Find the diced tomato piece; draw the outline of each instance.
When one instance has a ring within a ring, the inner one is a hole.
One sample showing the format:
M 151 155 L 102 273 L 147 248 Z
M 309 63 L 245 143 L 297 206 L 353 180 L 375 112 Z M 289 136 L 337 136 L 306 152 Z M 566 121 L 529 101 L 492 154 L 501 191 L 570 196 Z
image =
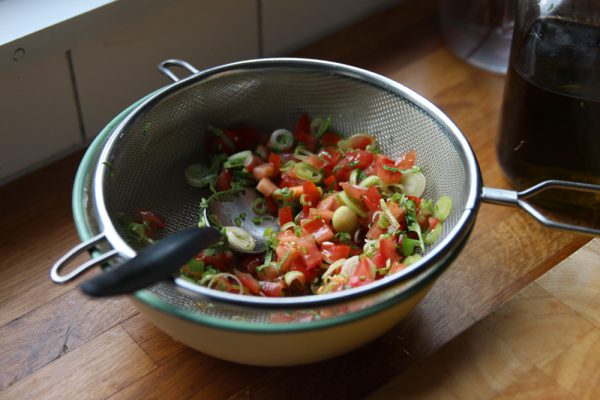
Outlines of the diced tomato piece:
M 285 165 L 286 163 L 290 161 L 294 161 L 295 157 L 294 153 L 291 153 L 287 152 L 285 153 L 280 153 L 278 154 L 280 158 L 281 164 L 281 165 Z
M 353 287 L 358 287 L 369 283 L 374 281 L 375 277 L 375 273 L 372 268 L 369 260 L 366 256 L 362 255 L 360 258 L 359 264 L 355 271 L 354 275 L 349 279 L 348 284 Z
M 311 206 L 315 206 L 318 204 L 320 197 L 320 193 L 316 185 L 313 182 L 307 181 L 303 183 L 303 193 L 305 196 L 305 201 L 307 205 Z
M 439 223 L 439 219 L 434 217 L 429 217 L 428 219 L 429 225 L 429 229 L 433 230 L 437 225 Z
M 405 210 L 396 202 L 395 202 L 388 200 L 387 205 L 392 215 L 398 220 L 400 220 L 404 219 Z
M 404 170 L 405 169 L 409 169 L 413 167 L 415 163 L 416 159 L 416 150 L 412 150 L 408 152 L 403 156 L 397 160 L 395 164 L 397 168 Z
M 380 236 L 386 232 L 384 229 L 380 228 L 376 222 L 376 220 L 371 226 L 369 230 L 366 235 L 366 238 L 374 240 L 379 238 Z
M 247 254 L 243 259 L 240 264 L 240 268 L 246 271 L 256 277 L 256 268 L 261 265 L 262 265 L 264 261 L 264 257 L 262 256 L 251 254 Z
M 339 207 L 339 203 L 337 197 L 337 193 L 332 194 L 325 197 L 318 203 L 317 208 L 317 209 L 322 210 L 329 210 L 334 211 Z
M 318 170 L 322 169 L 326 164 L 327 163 L 323 160 L 317 155 L 312 155 L 304 159 L 304 163 L 305 162 Z
M 367 146 L 373 143 L 375 139 L 372 136 L 364 134 L 355 134 L 357 135 L 353 135 L 350 139 L 350 144 L 352 148 L 356 149 L 360 149 L 364 150 Z
M 285 224 L 293 221 L 293 219 L 291 207 L 287 206 L 283 206 L 285 207 L 280 208 L 278 214 L 280 226 L 286 225 Z
M 398 262 L 396 262 L 396 261 L 392 263 L 390 267 L 389 274 L 393 274 L 402 270 L 407 267 L 405 265 L 405 264 Z
M 218 175 L 216 181 L 216 190 L 220 192 L 221 191 L 225 191 L 231 189 L 232 175 L 230 170 L 228 169 L 223 169 Z
M 350 151 L 346 156 L 348 163 L 349 167 L 353 169 L 358 168 L 363 170 L 370 166 L 374 159 L 373 154 L 367 151 L 358 149 L 360 150 Z
M 251 294 L 255 294 L 255 295 L 259 293 L 260 289 L 258 282 L 256 280 L 251 274 L 242 272 L 235 270 L 235 274 L 240 281 L 244 287 L 246 287 Z
M 317 138 L 311 134 L 310 127 L 310 119 L 307 113 L 304 113 L 299 119 L 295 127 L 293 132 L 295 139 L 302 143 L 311 151 L 315 149 Z
M 269 178 L 265 177 L 258 182 L 256 189 L 262 194 L 266 197 L 270 197 L 273 193 L 274 191 L 278 189 L 276 185 L 269 179 Z
M 281 174 L 281 180 L 280 187 L 289 187 L 298 186 L 302 185 L 305 181 L 293 175 L 288 171 Z
M 273 214 L 273 215 L 277 213 L 278 211 L 278 207 L 274 200 L 270 197 L 266 197 L 265 200 L 269 213 Z
M 141 209 L 143 210 L 139 210 L 139 214 L 142 221 L 147 223 L 151 228 L 164 228 L 166 225 L 162 217 L 152 211 L 145 209 Z
M 314 218 L 318 217 L 322 218 L 325 222 L 330 223 L 334 213 L 334 211 L 326 209 L 310 208 L 308 214 L 309 218 Z
M 342 159 L 342 155 L 336 147 L 326 147 L 319 152 L 318 155 L 325 163 L 323 167 L 325 175 L 331 175 L 335 167 L 339 164 Z
M 350 246 L 342 244 L 335 244 L 326 240 L 325 242 L 321 243 L 321 248 L 324 258 L 329 262 L 335 261 L 339 259 L 348 258 L 350 251 Z
M 381 196 L 379 192 L 375 186 L 370 186 L 365 193 L 361 194 L 361 199 L 366 207 L 369 211 L 374 212 L 380 210 L 380 204 Z
M 291 271 L 298 271 L 303 273 L 305 278 L 305 282 L 308 283 L 312 281 L 316 276 L 318 272 L 318 268 L 314 268 L 309 270 L 304 263 L 304 262 L 297 259 L 297 260 L 291 263 L 289 267 L 290 272 Z
M 196 258 L 200 261 L 204 262 L 204 264 L 208 266 L 212 266 L 217 269 L 223 272 L 226 272 L 232 264 L 235 258 L 235 257 L 232 251 L 225 249 L 218 249 L 210 248 L 202 251 Z
M 228 129 L 224 130 L 225 134 L 232 140 L 235 145 L 235 150 L 245 150 L 250 149 L 258 142 L 262 142 L 261 137 L 262 136 L 255 128 L 251 127 L 239 127 L 234 129 Z
M 397 251 L 395 242 L 392 238 L 380 239 L 380 246 L 379 251 L 383 256 L 386 260 L 389 259 L 393 261 L 399 261 L 400 257 Z
M 279 173 L 281 165 L 281 160 L 280 156 L 273 152 L 269 154 L 268 161 L 274 168 L 274 173 L 277 174 Z
M 421 199 L 419 197 L 410 195 L 407 195 L 406 197 L 411 200 L 415 203 L 416 208 L 418 208 L 420 207 Z
M 344 159 L 334 168 L 333 172 L 338 182 L 346 182 L 350 179 L 351 169 L 346 159 Z
M 335 191 L 337 191 L 339 187 L 337 180 L 334 175 L 331 175 L 324 179 L 324 182 L 326 190 Z
M 335 146 L 342 138 L 341 136 L 335 133 L 327 131 L 328 132 L 325 132 L 321 138 L 321 142 L 322 146 Z
M 368 192 L 368 188 L 357 185 L 353 185 L 346 182 L 341 182 L 340 185 L 344 191 L 348 196 L 357 200 L 361 200 L 363 194 L 365 194 Z
M 257 281 L 260 287 L 260 291 L 268 297 L 279 297 L 283 296 L 283 289 L 285 285 L 283 281 L 278 281 L 274 282 L 270 281 Z
M 316 244 L 314 239 L 309 235 L 307 235 L 300 238 L 298 245 L 301 254 L 304 260 L 306 266 L 308 270 L 315 268 L 321 263 L 322 259 L 322 255 Z
M 335 235 L 332 230 L 329 226 L 323 219 L 319 218 L 305 220 L 308 222 L 302 223 L 302 227 L 304 231 L 308 234 L 312 234 L 316 242 L 319 243 L 333 239 Z
M 402 173 L 396 170 L 397 168 L 392 160 L 385 156 L 380 154 L 376 154 L 374 163 L 376 175 L 386 184 L 392 184 L 399 183 L 402 177 Z
M 263 178 L 270 178 L 274 176 L 275 170 L 274 166 L 272 164 L 268 163 L 265 163 L 258 165 L 253 168 L 252 173 L 254 177 L 257 181 L 262 179 Z

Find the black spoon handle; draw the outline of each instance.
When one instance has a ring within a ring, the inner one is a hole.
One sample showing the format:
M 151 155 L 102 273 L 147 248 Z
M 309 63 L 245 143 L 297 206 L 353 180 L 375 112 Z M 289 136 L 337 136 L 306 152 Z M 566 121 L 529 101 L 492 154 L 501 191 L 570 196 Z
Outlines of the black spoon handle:
M 195 227 L 190 229 L 175 233 L 161 240 L 155 244 L 140 251 L 137 256 L 117 267 L 82 283 L 81 288 L 88 296 L 101 297 L 132 293 L 165 279 L 170 276 L 202 250 L 221 241 L 222 237 L 217 229 L 206 227 L 201 228 Z

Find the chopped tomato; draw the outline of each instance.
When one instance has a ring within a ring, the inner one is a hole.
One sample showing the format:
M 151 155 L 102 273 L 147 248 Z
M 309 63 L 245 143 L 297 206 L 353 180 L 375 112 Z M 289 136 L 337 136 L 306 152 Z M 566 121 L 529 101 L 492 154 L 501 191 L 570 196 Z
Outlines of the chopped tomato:
M 319 218 L 315 218 L 313 219 L 308 219 L 302 226 L 303 230 L 307 233 L 312 235 L 317 243 L 321 243 L 325 241 L 332 240 L 335 235 L 331 228 L 329 226 L 323 219 Z M 310 215 L 310 209 L 309 212 Z
M 326 147 L 319 152 L 318 156 L 324 163 L 323 169 L 325 175 L 331 175 L 336 167 L 342 159 L 342 155 L 336 147 Z
M 375 279 L 375 271 L 371 265 L 371 261 L 365 256 L 363 254 L 360 258 L 359 264 L 356 269 L 353 276 L 349 278 L 348 284 L 353 287 L 358 287 L 367 284 L 371 282 Z
M 318 203 L 317 208 L 320 210 L 329 210 L 333 211 L 339 207 L 339 203 L 337 197 L 337 193 L 332 194 L 325 197 Z
M 325 166 L 326 162 L 323 160 L 317 155 L 312 155 L 310 156 L 305 158 L 304 161 L 305 162 L 316 169 L 319 170 Z
M 396 161 L 395 166 L 400 169 L 404 170 L 405 169 L 409 169 L 413 167 L 415 163 L 416 159 L 416 150 L 412 150 L 408 152 L 403 156 Z
M 274 173 L 277 174 L 279 173 L 281 165 L 281 160 L 280 156 L 273 152 L 269 154 L 268 161 L 274 168 Z
M 305 181 L 295 176 L 288 171 L 281 174 L 281 182 L 279 186 L 283 188 L 284 187 L 289 187 L 298 186 L 302 185 Z
M 373 153 L 363 150 L 358 149 L 360 150 L 350 151 L 346 156 L 349 166 L 352 169 L 358 168 L 363 170 L 370 166 L 374 159 Z
M 304 260 L 306 266 L 308 270 L 315 268 L 321 263 L 322 259 L 322 255 L 318 248 L 314 239 L 309 235 L 307 235 L 300 238 L 298 245 L 301 254 Z
M 393 274 L 402 270 L 407 267 L 405 265 L 405 264 L 395 261 L 394 263 L 393 261 L 390 267 L 389 274 Z
M 308 270 L 304 262 L 298 259 L 290 264 L 289 269 L 291 271 L 298 271 L 303 273 L 305 278 L 305 283 L 310 283 L 316 276 L 318 272 L 317 268 L 312 269 Z
M 270 197 L 273 193 L 274 191 L 278 189 L 276 185 L 267 177 L 263 177 L 258 183 L 256 189 L 262 194 L 266 197 Z
M 305 201 L 307 205 L 312 206 L 316 206 L 319 202 L 320 197 L 320 193 L 316 185 L 313 182 L 307 181 L 303 183 L 303 193 L 305 196 Z
M 280 226 L 286 225 L 285 224 L 293 221 L 293 218 L 291 209 L 288 205 L 279 209 L 279 213 L 278 214 Z
M 325 132 L 321 138 L 321 142 L 322 146 L 326 147 L 327 146 L 335 146 L 342 138 L 341 136 L 335 133 L 331 132 L 327 131 L 329 132 Z
M 352 184 L 345 182 L 341 182 L 340 185 L 346 194 L 350 197 L 359 200 L 361 200 L 362 196 L 368 192 L 368 188 L 356 185 L 352 185 Z
M 251 274 L 242 272 L 235 270 L 235 274 L 245 288 L 247 288 L 250 293 L 255 295 L 259 293 L 260 290 L 258 282 L 256 280 Z
M 414 202 L 416 207 L 418 208 L 420 207 L 421 199 L 419 197 L 410 195 L 407 195 L 406 197 Z
M 357 135 L 353 135 L 350 139 L 350 144 L 352 148 L 356 149 L 360 149 L 364 150 L 367 146 L 373 143 L 375 139 L 372 136 L 364 134 L 355 134 Z
M 325 189 L 329 191 L 337 191 L 339 187 L 337 180 L 334 175 L 331 175 L 324 179 Z
M 157 214 L 152 211 L 145 209 L 141 209 L 143 210 L 139 210 L 139 214 L 142 221 L 148 224 L 152 228 L 158 228 L 160 229 L 165 227 L 166 225 L 163 219 Z
M 429 229 L 433 230 L 439 222 L 439 219 L 434 217 L 429 217 L 428 219 L 429 225 Z
M 258 281 L 259 286 L 261 291 L 265 296 L 270 297 L 279 297 L 283 296 L 283 289 L 285 285 L 283 281 L 278 281 L 274 282 L 270 281 Z
M 335 244 L 331 242 L 326 241 L 321 244 L 321 249 L 325 260 L 329 262 L 335 261 L 339 259 L 348 258 L 350 251 L 350 246 L 342 244 Z
M 216 181 L 216 190 L 219 191 L 225 191 L 231 189 L 232 175 L 230 170 L 228 169 L 223 169 L 218 175 Z
M 384 183 L 388 184 L 392 184 L 399 183 L 402 177 L 402 173 L 398 171 L 393 161 L 387 157 L 380 154 L 376 154 L 374 164 L 375 168 L 374 169 L 375 173 Z
M 316 145 L 317 139 L 315 136 L 311 135 L 310 126 L 310 119 L 307 113 L 304 113 L 300 118 L 296 124 L 293 134 L 295 139 L 304 144 L 308 150 L 313 151 Z
M 256 268 L 261 265 L 262 265 L 264 261 L 264 257 L 252 254 L 247 254 L 243 259 L 240 264 L 240 268 L 255 276 L 256 274 Z
M 223 272 L 227 271 L 229 267 L 233 262 L 235 257 L 232 251 L 227 249 L 221 249 L 209 248 L 202 251 L 196 258 L 203 263 L 208 266 L 212 266 L 217 269 Z
M 381 228 L 374 220 L 365 237 L 368 239 L 370 239 L 374 240 L 379 238 L 382 234 L 386 233 L 386 230 Z
M 361 199 L 363 203 L 369 211 L 374 212 L 380 210 L 380 202 L 381 196 L 379 192 L 375 186 L 370 186 L 365 193 L 361 193 Z
M 325 209 L 311 208 L 310 208 L 308 214 L 309 218 L 313 218 L 317 217 L 322 218 L 325 222 L 330 223 L 334 213 L 334 211 Z
M 260 180 L 263 178 L 271 178 L 275 174 L 275 170 L 274 166 L 270 163 L 263 163 L 253 168 L 252 173 L 254 177 L 256 180 Z

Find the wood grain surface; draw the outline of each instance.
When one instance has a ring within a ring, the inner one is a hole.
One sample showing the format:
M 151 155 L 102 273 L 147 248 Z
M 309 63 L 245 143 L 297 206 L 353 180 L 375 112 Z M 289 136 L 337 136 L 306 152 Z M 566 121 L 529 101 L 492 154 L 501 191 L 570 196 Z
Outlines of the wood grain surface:
M 288 368 L 263 368 L 243 366 L 213 359 L 178 344 L 147 322 L 125 299 L 91 300 L 84 297 L 73 283 L 62 286 L 51 284 L 48 275 L 49 266 L 78 241 L 71 214 L 71 186 L 82 153 L 77 153 L 0 189 L 0 398 L 172 398 L 179 399 L 196 398 L 269 399 L 292 398 L 361 398 L 378 390 L 493 311 L 530 283 L 587 243 L 589 238 L 547 230 L 516 209 L 482 205 L 470 240 L 458 258 L 423 301 L 405 320 L 379 339 L 349 354 L 318 364 Z M 474 69 L 455 58 L 444 46 L 437 31 L 436 2 L 409 0 L 391 10 L 375 15 L 298 52 L 295 56 L 327 59 L 362 67 L 389 77 L 421 93 L 448 114 L 464 132 L 477 154 L 486 186 L 508 187 L 495 160 L 494 146 L 503 82 L 502 77 Z M 544 362 L 549 355 L 537 348 L 535 361 Z M 476 343 L 473 352 L 479 351 Z

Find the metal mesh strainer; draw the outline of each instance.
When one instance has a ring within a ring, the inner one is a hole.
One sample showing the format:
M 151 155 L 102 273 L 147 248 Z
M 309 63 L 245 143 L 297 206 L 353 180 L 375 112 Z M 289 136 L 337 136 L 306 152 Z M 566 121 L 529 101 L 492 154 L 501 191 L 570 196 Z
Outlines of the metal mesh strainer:
M 196 225 L 199 217 L 199 201 L 207 193 L 187 186 L 183 172 L 188 165 L 207 158 L 208 126 L 225 127 L 242 124 L 267 131 L 292 126 L 302 112 L 332 117 L 333 130 L 346 135 L 363 132 L 375 135 L 384 153 L 396 157 L 412 149 L 417 151 L 417 161 L 427 177 L 427 188 L 424 196 L 435 199 L 447 194 L 453 201 L 453 208 L 438 244 L 430 247 L 422 260 L 399 273 L 363 287 L 326 295 L 276 299 L 234 295 L 197 286 L 180 279 L 154 285 L 148 290 L 173 307 L 225 320 L 240 319 L 259 324 L 286 320 L 291 309 L 299 316 L 310 314 L 337 316 L 376 307 L 401 295 L 403 290 L 451 259 L 465 240 L 472 226 L 481 188 L 480 177 L 475 158 L 467 142 L 456 126 L 440 111 L 423 98 L 393 81 L 360 69 L 324 61 L 293 59 L 264 59 L 227 65 L 194 74 L 155 93 L 134 110 L 113 132 L 104 145 L 94 174 L 91 218 L 99 223 L 100 239 L 105 239 L 114 250 L 105 254 L 122 259 L 134 258 L 136 251 L 126 242 L 117 217 L 120 213 L 133 216 L 140 208 L 152 209 L 169 221 L 166 234 Z

